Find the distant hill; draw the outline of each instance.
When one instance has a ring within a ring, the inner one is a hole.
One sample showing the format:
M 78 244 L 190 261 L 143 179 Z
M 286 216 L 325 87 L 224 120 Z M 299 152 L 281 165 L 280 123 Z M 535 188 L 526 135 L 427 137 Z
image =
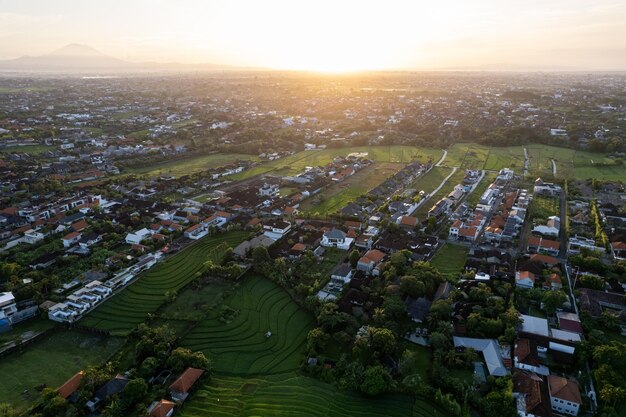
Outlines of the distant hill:
M 189 71 L 226 70 L 243 69 L 224 65 L 208 64 L 187 65 L 178 63 L 134 63 L 109 56 L 87 45 L 75 44 L 70 44 L 47 54 L 39 56 L 23 56 L 15 59 L 5 60 L 0 60 L 0 71 L 35 72 L 138 72 L 163 71 Z

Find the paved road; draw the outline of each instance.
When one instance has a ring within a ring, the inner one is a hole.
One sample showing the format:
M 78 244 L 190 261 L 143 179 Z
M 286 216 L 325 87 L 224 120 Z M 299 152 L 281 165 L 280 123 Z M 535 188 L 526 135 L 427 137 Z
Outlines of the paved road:
M 416 211 L 424 204 L 445 185 L 448 180 L 458 169 L 458 167 L 453 167 L 452 172 L 446 177 L 443 180 L 438 187 L 424 197 L 418 204 L 415 210 Z
M 557 168 L 556 163 L 554 159 L 551 160 L 552 164 L 552 172 L 554 177 L 556 177 L 557 173 Z
M 525 147 L 523 148 L 524 152 L 524 157 L 525 157 L 523 174 L 524 176 L 528 175 L 530 159 L 528 153 L 527 148 Z
M 567 245 L 568 241 L 567 236 L 567 220 L 566 216 L 567 206 L 567 192 L 563 188 L 560 194 L 560 225 L 559 236 L 560 246 L 559 257 L 562 259 L 566 259 L 567 255 Z
M 441 158 L 435 165 L 436 166 L 441 166 L 441 165 L 444 161 L 447 155 L 447 150 L 443 150 L 443 154 Z

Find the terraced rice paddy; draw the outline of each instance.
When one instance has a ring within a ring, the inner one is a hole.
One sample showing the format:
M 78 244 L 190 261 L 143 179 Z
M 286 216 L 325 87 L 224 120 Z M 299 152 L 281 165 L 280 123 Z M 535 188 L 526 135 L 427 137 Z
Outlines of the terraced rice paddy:
M 165 293 L 169 291 L 177 291 L 192 281 L 207 260 L 219 260 L 222 254 L 221 250 L 216 251 L 217 247 L 224 242 L 233 247 L 237 246 L 249 233 L 237 231 L 205 238 L 149 270 L 134 283 L 107 301 L 80 321 L 80 325 L 111 331 L 112 334 L 121 335 L 127 334 L 136 326 L 147 318 L 149 313 L 154 313 L 165 301 Z
M 314 318 L 300 308 L 283 289 L 265 278 L 249 274 L 243 283 L 224 303 L 237 312 L 231 322 L 220 321 L 220 310 L 211 311 L 205 320 L 200 321 L 182 341 L 182 345 L 193 350 L 202 351 L 214 360 L 214 369 L 218 372 L 234 375 L 265 374 L 281 373 L 297 369 L 302 359 L 302 355 L 307 333 L 312 327 Z M 271 336 L 267 337 L 266 332 L 271 332 Z
M 246 379 L 234 377 L 217 376 L 199 388 L 192 398 L 180 411 L 180 417 L 190 417 L 213 416 L 217 417 L 242 416 L 359 416 L 367 417 L 390 416 L 438 416 L 438 414 L 424 413 L 414 408 L 415 403 L 411 397 L 402 395 L 384 396 L 373 398 L 366 398 L 354 393 L 338 391 L 336 387 L 310 378 L 296 375 L 291 373 Z M 428 405 L 428 409 L 433 409 L 433 405 Z

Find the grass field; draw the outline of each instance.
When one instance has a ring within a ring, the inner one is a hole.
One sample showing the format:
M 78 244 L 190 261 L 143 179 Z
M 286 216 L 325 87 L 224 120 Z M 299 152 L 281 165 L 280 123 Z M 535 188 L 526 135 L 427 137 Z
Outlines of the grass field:
M 465 171 L 462 169 L 458 169 L 447 181 L 441 189 L 436 193 L 430 197 L 429 201 L 422 205 L 420 207 L 414 214 L 421 221 L 427 218 L 429 210 L 437 201 L 446 196 L 453 191 L 455 186 L 461 183 L 465 175 Z M 449 175 L 451 171 L 446 172 L 444 167 L 444 178 Z M 436 184 L 434 188 L 435 188 L 440 184 Z
M 330 214 L 338 211 L 352 201 L 355 201 L 359 196 L 363 195 L 383 182 L 402 168 L 402 165 L 397 163 L 375 163 L 361 170 L 352 176 L 342 182 L 330 186 L 317 195 L 306 200 L 302 204 L 300 210 L 306 213 L 322 215 Z
M 445 243 L 437 252 L 430 261 L 433 266 L 448 277 L 456 279 L 463 270 L 468 252 L 468 248 L 464 246 Z
M 314 379 L 290 373 L 284 373 L 267 377 L 245 378 L 219 376 L 213 377 L 211 381 L 204 384 L 184 406 L 180 412 L 180 417 L 196 417 L 213 416 L 217 417 L 238 416 L 360 416 L 364 417 L 393 416 L 439 416 L 444 414 L 432 414 L 427 412 L 434 406 L 424 403 L 415 403 L 410 396 L 398 395 L 381 396 L 374 398 L 364 397 L 355 393 L 338 391 L 336 387 Z M 416 414 L 415 406 L 421 410 Z
M 124 169 L 124 173 L 139 174 L 146 174 L 152 176 L 164 174 L 170 174 L 176 176 L 186 175 L 226 165 L 238 160 L 259 160 L 256 156 L 245 154 L 213 154 L 209 155 L 196 156 L 188 158 L 181 158 L 171 161 L 143 166 Z
M 536 219 L 544 221 L 547 221 L 548 217 L 553 216 L 558 216 L 560 213 L 560 202 L 558 198 L 552 197 L 534 196 L 530 204 L 528 213 L 530 222 Z
M 230 178 L 239 180 L 262 174 L 277 174 L 288 175 L 300 172 L 307 166 L 317 166 L 324 165 L 332 161 L 336 156 L 346 156 L 351 153 L 368 153 L 368 158 L 378 162 L 406 163 L 416 160 L 427 162 L 430 158 L 435 162 L 441 157 L 442 151 L 438 149 L 396 145 L 390 146 L 369 146 L 338 148 L 333 148 L 317 151 L 303 151 L 287 157 L 274 161 L 263 163 L 251 169 L 235 175 Z
M 268 280 L 250 273 L 241 286 L 223 303 L 238 312 L 232 321 L 226 323 L 220 320 L 220 310 L 213 311 L 193 329 L 182 341 L 182 345 L 193 350 L 200 350 L 213 359 L 215 371 L 235 375 L 279 373 L 296 370 L 303 359 L 302 355 L 307 333 L 312 327 L 314 318 L 299 307 L 282 288 Z M 272 332 L 271 337 L 265 337 L 268 331 Z
M 477 187 L 474 190 L 466 199 L 467 204 L 470 208 L 474 208 L 478 203 L 482 195 L 489 186 L 494 181 L 498 174 L 491 172 L 486 172 L 484 177 Z
M 56 388 L 77 372 L 87 366 L 101 363 L 124 343 L 124 339 L 118 338 L 95 336 L 73 331 L 59 331 L 29 346 L 21 353 L 14 353 L 0 360 L 0 403 L 9 402 L 17 408 L 21 408 L 29 405 L 38 399 L 39 393 L 34 387 L 44 384 L 49 387 Z
M 438 187 L 445 177 L 450 174 L 450 169 L 446 167 L 433 167 L 429 172 L 423 175 L 416 180 L 410 187 L 416 189 L 418 192 L 423 190 L 425 193 L 429 193 L 437 187 Z
M 222 254 L 214 250 L 224 241 L 234 248 L 249 234 L 245 232 L 231 232 L 205 238 L 149 270 L 134 283 L 107 301 L 80 321 L 81 325 L 110 331 L 114 334 L 125 335 L 140 323 L 144 321 L 150 313 L 154 313 L 165 301 L 165 292 L 173 290 L 177 291 L 193 280 L 196 273 L 201 270 L 204 262 L 210 259 L 219 260 Z
M 554 159 L 557 166 L 557 178 L 562 179 L 582 179 L 595 178 L 599 180 L 623 180 L 626 176 L 626 165 L 615 165 L 613 160 L 601 154 L 545 145 L 529 145 L 527 147 L 531 161 L 530 162 L 530 171 L 536 176 L 552 177 L 552 164 L 551 160 Z
M 12 146 L 0 147 L 0 153 L 20 153 L 37 154 L 41 154 L 48 151 L 55 151 L 59 149 L 56 147 L 37 144 L 39 145 L 17 146 Z

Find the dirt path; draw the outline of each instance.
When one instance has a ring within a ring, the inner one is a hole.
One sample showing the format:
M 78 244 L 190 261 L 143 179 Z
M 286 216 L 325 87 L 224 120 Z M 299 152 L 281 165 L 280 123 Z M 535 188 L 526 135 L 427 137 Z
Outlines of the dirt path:
M 524 159 L 525 157 L 523 174 L 524 176 L 528 175 L 530 160 L 527 149 L 526 147 L 523 148 L 524 152 Z
M 557 167 L 556 163 L 554 159 L 551 160 L 552 164 L 552 172 L 554 177 L 556 177 L 557 173 Z

